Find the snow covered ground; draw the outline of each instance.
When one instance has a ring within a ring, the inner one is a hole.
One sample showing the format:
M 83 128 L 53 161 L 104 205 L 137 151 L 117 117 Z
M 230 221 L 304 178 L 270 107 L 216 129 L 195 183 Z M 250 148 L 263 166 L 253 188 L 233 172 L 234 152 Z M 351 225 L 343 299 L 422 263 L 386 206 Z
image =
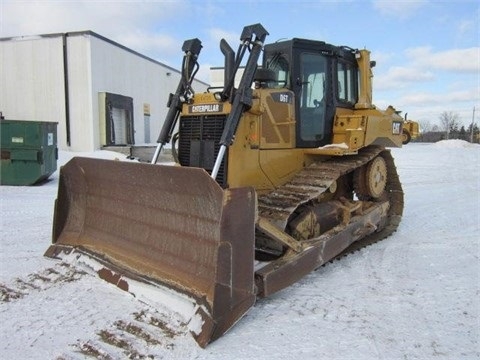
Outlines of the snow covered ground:
M 88 355 L 101 359 L 143 358 L 188 359 L 356 359 L 480 359 L 480 146 L 453 140 L 432 144 L 411 144 L 401 149 L 392 150 L 405 193 L 404 218 L 397 232 L 389 238 L 321 268 L 290 287 L 269 298 L 260 300 L 229 333 L 204 349 L 199 348 L 182 323 L 173 328 L 174 315 L 145 305 L 128 294 L 78 268 L 42 257 L 50 242 L 53 207 L 58 181 L 58 172 L 45 185 L 29 187 L 0 186 L 1 211 L 0 264 L 0 355 L 5 359 L 83 359 Z M 63 163 L 74 154 L 62 153 L 59 163 Z M 92 156 L 111 157 L 113 153 L 99 152 Z

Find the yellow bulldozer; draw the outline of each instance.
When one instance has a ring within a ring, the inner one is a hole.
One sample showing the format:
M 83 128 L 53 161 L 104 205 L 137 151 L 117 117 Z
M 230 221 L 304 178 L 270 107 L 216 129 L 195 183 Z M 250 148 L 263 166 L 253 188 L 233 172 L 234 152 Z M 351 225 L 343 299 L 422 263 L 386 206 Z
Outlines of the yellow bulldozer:
M 194 303 L 192 334 L 202 348 L 221 336 L 253 306 L 257 298 L 268 296 L 290 285 L 318 267 L 349 252 L 385 238 L 395 231 L 402 216 L 404 197 L 393 159 L 387 147 L 401 147 L 404 140 L 404 120 L 392 106 L 382 111 L 372 104 L 372 66 L 369 51 L 298 38 L 265 45 L 268 33 L 260 23 L 243 28 L 237 53 L 223 39 L 219 45 L 225 59 L 223 84 L 204 93 L 194 93 L 191 85 L 198 68 L 198 58 L 202 45 L 199 39 L 186 40 L 183 45 L 182 78 L 175 93 L 170 96 L 167 114 L 151 164 L 75 157 L 61 168 L 53 225 L 53 243 L 45 253 L 47 257 L 62 258 L 77 254 L 96 260 L 99 276 L 130 292 L 135 292 L 131 282 L 143 283 L 153 288 L 173 291 Z M 159 155 L 170 141 L 174 159 L 179 166 L 157 164 Z M 238 73 L 242 75 L 238 85 L 234 82 Z

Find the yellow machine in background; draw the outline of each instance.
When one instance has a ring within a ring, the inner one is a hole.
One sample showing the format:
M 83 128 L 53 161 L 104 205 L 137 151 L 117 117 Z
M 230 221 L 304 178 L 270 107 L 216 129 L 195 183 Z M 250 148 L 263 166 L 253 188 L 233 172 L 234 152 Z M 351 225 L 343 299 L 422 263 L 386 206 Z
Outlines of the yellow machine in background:
M 372 63 L 368 51 L 330 45 L 320 41 L 295 39 L 264 45 L 267 32 L 260 24 L 244 27 L 239 48 L 236 54 L 224 39 L 219 46 L 225 57 L 225 84 L 201 94 L 194 94 L 191 84 L 198 67 L 197 59 L 202 46 L 198 39 L 186 40 L 183 46 L 182 80 L 169 102 L 169 111 L 158 140 L 159 145 L 150 165 L 81 158 L 74 158 L 62 168 L 55 210 L 53 244 L 45 254 L 51 257 L 61 257 L 72 251 L 95 259 L 102 264 L 99 275 L 130 292 L 129 279 L 146 282 L 153 287 L 168 287 L 192 299 L 202 326 L 191 331 L 199 344 L 205 346 L 228 330 L 254 303 L 256 298 L 267 296 L 293 283 L 309 272 L 340 255 L 384 238 L 397 229 L 403 210 L 403 193 L 392 157 L 386 147 L 401 147 L 404 140 L 405 121 L 392 106 L 382 111 L 372 104 Z M 164 166 L 156 164 L 160 151 L 171 140 L 175 160 L 180 166 Z M 235 87 L 234 80 L 244 56 L 249 53 L 239 86 Z M 413 136 L 416 124 L 409 121 L 408 131 Z M 257 64 L 263 50 L 261 67 Z
M 403 124 L 403 139 L 402 143 L 405 145 L 409 143 L 412 139 L 416 139 L 418 136 L 420 132 L 419 125 L 417 122 L 411 120 L 407 120 L 405 117 L 405 120 Z

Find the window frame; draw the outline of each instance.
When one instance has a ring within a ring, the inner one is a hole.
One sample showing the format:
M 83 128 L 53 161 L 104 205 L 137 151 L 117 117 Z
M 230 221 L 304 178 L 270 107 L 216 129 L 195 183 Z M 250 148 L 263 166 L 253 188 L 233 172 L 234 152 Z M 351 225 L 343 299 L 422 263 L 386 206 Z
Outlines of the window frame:
M 358 70 L 355 64 L 350 62 L 340 59 L 337 61 L 336 72 L 336 92 L 335 92 L 337 101 L 346 105 L 352 106 L 356 104 L 358 101 L 359 88 L 358 87 L 359 82 L 358 79 Z

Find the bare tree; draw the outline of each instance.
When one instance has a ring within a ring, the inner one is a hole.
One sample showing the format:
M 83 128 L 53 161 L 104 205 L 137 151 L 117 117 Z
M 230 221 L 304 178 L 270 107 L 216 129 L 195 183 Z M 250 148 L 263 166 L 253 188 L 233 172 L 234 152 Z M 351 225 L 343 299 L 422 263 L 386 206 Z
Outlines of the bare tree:
M 432 131 L 432 125 L 430 121 L 428 120 L 418 120 L 419 125 L 421 134 L 422 133 L 426 133 Z
M 458 113 L 455 113 L 451 111 L 446 111 L 442 112 L 439 118 L 441 123 L 442 129 L 445 133 L 445 139 L 449 139 L 449 136 L 452 129 L 458 129 L 459 125 L 459 117 Z

